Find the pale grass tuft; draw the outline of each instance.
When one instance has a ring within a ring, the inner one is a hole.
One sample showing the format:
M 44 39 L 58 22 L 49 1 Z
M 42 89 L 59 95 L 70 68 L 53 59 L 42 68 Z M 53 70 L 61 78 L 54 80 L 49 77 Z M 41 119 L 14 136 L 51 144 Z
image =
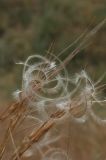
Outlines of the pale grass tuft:
M 62 54 L 67 50 L 70 46 L 56 56 L 51 53 L 50 48 L 45 57 L 40 55 L 33 55 L 29 57 L 24 63 L 18 63 L 23 65 L 22 87 L 21 90 L 18 90 L 13 94 L 16 100 L 16 102 L 8 107 L 0 116 L 0 122 L 1 124 L 5 123 L 6 124 L 5 128 L 3 132 L 3 137 L 0 143 L 0 160 L 23 160 L 27 158 L 33 160 L 33 159 L 44 160 L 70 160 L 74 159 L 73 152 L 73 148 L 70 141 L 70 136 L 75 130 L 70 130 L 71 126 L 84 126 L 85 124 L 89 125 L 89 119 L 94 121 L 97 125 L 101 124 L 106 125 L 106 121 L 97 116 L 92 108 L 92 106 L 96 103 L 102 106 L 106 101 L 105 99 L 100 99 L 100 90 L 101 92 L 106 85 L 100 85 L 102 77 L 95 83 L 86 72 L 84 69 L 80 73 L 76 73 L 74 77 L 70 77 L 66 68 L 66 64 L 82 49 L 86 46 L 86 43 L 102 26 L 105 23 L 106 19 L 87 34 L 87 31 L 78 38 L 73 44 L 77 43 L 80 40 L 82 40 L 77 48 L 62 62 L 59 57 Z

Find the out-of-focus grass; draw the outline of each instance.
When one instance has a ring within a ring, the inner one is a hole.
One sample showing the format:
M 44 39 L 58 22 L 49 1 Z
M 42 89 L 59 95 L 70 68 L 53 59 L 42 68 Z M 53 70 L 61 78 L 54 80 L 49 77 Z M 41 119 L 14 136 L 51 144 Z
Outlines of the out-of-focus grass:
M 24 60 L 30 55 L 35 54 L 45 54 L 51 43 L 54 41 L 55 45 L 52 51 L 57 54 L 71 43 L 83 32 L 84 32 L 86 28 L 89 28 L 89 31 L 101 21 L 106 17 L 105 11 L 106 9 L 105 0 L 100 1 L 90 0 L 83 0 L 79 1 L 75 0 L 55 0 L 51 2 L 51 0 L 47 0 L 46 3 L 42 0 L 31 1 L 27 0 L 21 0 L 17 1 L 11 0 L 10 1 L 6 0 L 5 1 L 1 0 L 0 3 L 0 70 L 3 69 L 5 74 L 0 74 L 0 90 L 1 102 L 4 99 L 10 99 L 11 95 L 11 91 L 13 91 L 17 86 L 21 85 L 20 76 L 19 72 L 14 71 L 15 66 L 15 62 L 19 61 Z M 104 24 L 100 31 L 95 35 L 95 38 L 91 39 L 92 43 L 86 50 L 81 52 L 73 61 L 73 65 L 69 64 L 69 68 L 72 72 L 78 68 L 86 68 L 88 65 L 88 68 L 94 77 L 98 77 L 102 75 L 105 70 L 105 62 L 106 56 L 105 51 L 106 53 L 105 41 L 106 25 Z M 71 48 L 61 56 L 62 60 L 71 52 L 72 48 Z M 5 80 L 8 79 L 8 81 Z
M 16 88 L 16 78 L 14 74 L 12 73 L 6 73 L 8 74 L 3 74 L 0 79 L 0 106 L 2 103 L 6 103 L 11 102 L 13 97 L 12 98 L 12 93 Z
M 15 64 L 15 67 L 13 67 L 11 72 L 3 70 L 0 71 L 0 104 L 5 103 L 7 104 L 8 102 L 10 103 L 14 100 L 13 93 L 15 91 L 18 89 L 20 89 L 22 81 L 22 68 L 20 67 L 23 67 Z

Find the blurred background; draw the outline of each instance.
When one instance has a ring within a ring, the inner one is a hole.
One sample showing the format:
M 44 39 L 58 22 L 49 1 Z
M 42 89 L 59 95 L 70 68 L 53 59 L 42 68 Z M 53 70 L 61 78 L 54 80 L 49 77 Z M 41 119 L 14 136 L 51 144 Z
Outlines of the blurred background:
M 54 42 L 53 53 L 57 54 L 74 41 L 80 34 L 84 32 L 87 27 L 90 30 L 103 20 L 106 16 L 106 1 L 104 0 L 52 0 L 54 1 L 49 0 L 43 1 L 45 0 L 0 0 L 0 104 L 6 103 L 12 100 L 12 92 L 21 87 L 22 69 L 22 65 L 17 65 L 14 63 L 21 61 L 25 61 L 27 57 L 33 54 L 45 54 L 52 42 Z M 74 74 L 74 71 L 78 71 L 84 68 L 91 74 L 92 78 L 96 80 L 98 78 L 105 72 L 106 63 L 106 23 L 99 31 L 91 40 L 92 44 L 78 54 L 68 66 L 68 69 L 70 69 L 70 74 Z M 72 47 L 61 56 L 62 60 L 71 52 Z M 106 78 L 103 80 L 106 81 Z

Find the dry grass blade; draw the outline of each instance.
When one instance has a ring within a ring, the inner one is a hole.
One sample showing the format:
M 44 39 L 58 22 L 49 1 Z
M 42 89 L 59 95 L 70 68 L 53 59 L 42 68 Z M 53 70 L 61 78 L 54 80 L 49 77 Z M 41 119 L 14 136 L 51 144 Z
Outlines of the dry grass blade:
M 65 113 L 64 111 L 58 111 L 56 112 L 50 116 L 51 118 L 47 121 L 42 124 L 41 127 L 40 127 L 36 130 L 32 131 L 32 133 L 27 137 L 25 137 L 22 143 L 18 148 L 18 154 L 21 159 L 22 156 L 25 152 L 26 151 L 35 143 L 39 141 L 41 137 L 45 135 L 47 131 L 53 127 L 55 123 L 55 119 L 61 118 Z M 17 156 L 15 152 L 11 159 L 12 160 L 17 160 Z
M 14 112 L 14 115 L 9 114 L 8 116 L 9 116 L 9 121 L 10 121 L 7 129 L 4 136 L 2 143 L 0 145 L 0 158 L 1 160 L 3 156 L 6 148 L 7 142 L 8 144 L 10 130 L 13 132 L 18 124 L 20 123 L 23 118 L 23 115 L 26 110 L 25 106 L 24 106 L 22 102 L 21 104 L 19 104 L 14 107 L 13 108 L 14 104 L 11 108 L 10 106 L 10 110 L 13 112 L 9 112 L 13 114 Z M 5 116 L 6 119 L 7 117 L 6 115 L 3 115 L 3 117 L 2 121 L 3 120 Z

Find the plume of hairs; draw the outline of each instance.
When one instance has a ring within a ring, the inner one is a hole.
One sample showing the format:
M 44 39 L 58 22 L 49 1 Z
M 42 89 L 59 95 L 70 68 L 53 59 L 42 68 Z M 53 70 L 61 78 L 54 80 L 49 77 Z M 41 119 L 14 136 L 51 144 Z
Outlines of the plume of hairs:
M 92 106 L 96 103 L 102 106 L 106 101 L 105 99 L 101 100 L 99 97 L 100 88 L 102 90 L 106 85 L 99 86 L 102 79 L 101 77 L 97 82 L 93 82 L 93 81 L 84 69 L 80 73 L 76 73 L 74 77 L 70 77 L 66 68 L 66 64 L 82 49 L 86 47 L 86 42 L 99 30 L 106 21 L 106 19 L 103 21 L 91 31 L 89 33 L 85 32 L 76 40 L 73 44 L 77 43 L 77 41 L 82 40 L 78 46 L 63 62 L 60 60 L 59 56 L 63 54 L 71 45 L 62 52 L 57 56 L 51 53 L 45 56 L 37 55 L 33 55 L 28 57 L 25 63 L 18 63 L 23 65 L 22 86 L 21 90 L 17 90 L 14 94 L 16 101 L 17 102 L 10 106 L 0 116 L 0 121 L 3 122 L 5 121 L 8 122 L 8 126 L 6 130 L 2 141 L 0 147 L 0 159 L 5 159 L 8 157 L 9 160 L 20 160 L 23 158 L 27 158 L 32 157 L 43 160 L 65 160 L 67 159 L 72 160 L 71 152 L 68 152 L 70 145 L 63 147 L 64 148 L 55 147 L 55 143 L 56 143 L 65 137 L 69 137 L 68 133 L 64 131 L 61 132 L 61 124 L 65 123 L 68 119 L 78 124 L 85 124 L 91 116 L 96 123 L 102 124 L 106 124 L 106 121 L 99 118 L 93 111 Z M 12 144 L 14 149 L 10 149 L 10 155 L 6 155 L 6 150 L 8 150 L 8 144 L 10 140 Z M 20 144 L 14 137 L 19 134 L 20 140 Z M 21 125 L 21 131 L 19 130 Z M 28 130 L 28 132 L 25 131 Z M 54 146 L 51 145 L 54 144 Z

